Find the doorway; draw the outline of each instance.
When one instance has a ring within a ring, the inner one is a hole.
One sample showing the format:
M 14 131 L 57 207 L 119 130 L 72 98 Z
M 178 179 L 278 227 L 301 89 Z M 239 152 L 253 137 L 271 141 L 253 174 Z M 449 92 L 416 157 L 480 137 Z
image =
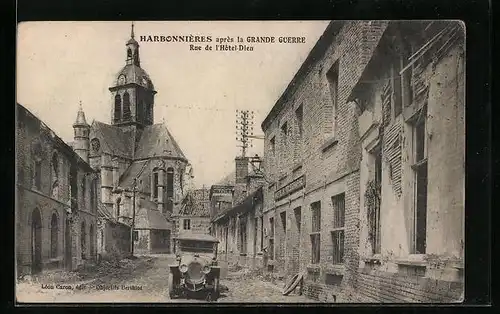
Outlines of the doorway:
M 32 236 L 31 235 L 32 242 L 31 244 L 32 262 L 31 266 L 32 274 L 40 273 L 42 269 L 42 241 L 41 237 L 42 227 L 41 216 L 39 210 L 35 209 L 32 214 L 31 232 Z

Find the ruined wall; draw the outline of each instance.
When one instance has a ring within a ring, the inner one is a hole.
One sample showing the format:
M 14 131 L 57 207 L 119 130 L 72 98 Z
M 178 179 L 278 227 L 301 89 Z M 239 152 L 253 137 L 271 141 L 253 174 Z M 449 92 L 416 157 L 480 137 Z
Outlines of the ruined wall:
M 307 270 L 306 287 L 306 294 L 313 296 L 321 285 L 338 285 L 343 281 L 351 281 L 356 280 L 347 274 L 345 270 L 358 265 L 359 207 L 359 175 L 355 173 L 359 167 L 361 152 L 359 148 L 358 121 L 357 123 L 358 110 L 354 104 L 347 102 L 347 98 L 362 72 L 387 24 L 383 22 L 358 21 L 360 22 L 346 22 L 332 42 L 327 44 L 326 52 L 312 63 L 300 81 L 298 81 L 286 99 L 284 107 L 270 123 L 265 132 L 265 172 L 268 179 L 275 184 L 264 188 L 264 199 L 265 225 L 270 216 L 274 216 L 276 227 L 275 245 L 276 261 L 275 270 L 289 276 L 298 269 Z M 332 267 L 331 235 L 333 215 L 331 197 L 341 192 L 345 191 L 345 228 L 344 265 Z M 320 264 L 311 266 L 311 203 L 321 201 L 321 233 Z M 294 193 L 282 200 L 274 201 L 274 194 L 276 190 L 288 184 L 303 173 L 306 177 L 306 185 L 304 189 Z M 327 73 L 338 63 L 338 79 L 337 110 L 333 109 L 332 92 Z M 301 231 L 300 240 L 298 238 L 293 209 L 301 206 Z M 299 132 L 299 123 L 296 112 L 300 105 L 303 109 L 303 123 L 302 133 Z M 286 238 L 279 213 L 286 210 L 287 226 Z M 292 250 L 294 241 L 300 241 L 300 252 Z M 288 129 L 286 139 L 281 128 L 286 121 Z M 271 150 L 271 140 L 275 137 L 275 151 Z
M 364 112 L 360 117 L 360 128 L 368 132 L 361 132 L 363 153 L 360 188 L 361 207 L 360 214 L 361 229 L 360 238 L 360 267 L 351 302 L 459 302 L 463 297 L 464 172 L 464 145 L 465 141 L 464 120 L 464 69 L 463 46 L 457 44 L 440 58 L 428 63 L 420 75 L 429 91 L 423 102 L 408 105 L 400 116 L 395 119 L 384 128 L 384 137 L 381 141 L 382 148 L 382 182 L 380 223 L 381 237 L 381 253 L 372 255 L 368 237 L 365 198 L 366 185 L 371 177 L 372 156 L 368 153 L 379 135 L 378 129 L 369 129 L 371 123 L 380 122 L 381 103 L 376 101 L 373 112 Z M 425 254 L 417 254 L 412 249 L 412 239 L 414 219 L 414 172 L 412 168 L 414 143 L 413 134 L 413 115 L 421 105 L 427 103 L 427 113 L 423 115 L 427 127 L 425 133 L 428 165 L 426 247 Z M 396 173 L 392 152 L 399 150 L 401 169 Z M 399 145 L 392 145 L 395 132 L 400 139 Z M 380 86 L 376 86 L 375 94 L 380 95 Z

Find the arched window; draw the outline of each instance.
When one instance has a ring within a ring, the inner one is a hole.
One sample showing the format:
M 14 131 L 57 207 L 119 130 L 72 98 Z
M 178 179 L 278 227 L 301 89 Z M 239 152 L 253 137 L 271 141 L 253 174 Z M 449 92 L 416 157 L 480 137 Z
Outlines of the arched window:
M 153 199 L 157 199 L 158 197 L 158 193 L 159 177 L 158 170 L 156 167 L 154 170 L 153 168 L 152 181 L 152 193 Z
M 38 190 L 41 190 L 42 172 L 42 165 L 43 151 L 40 142 L 37 141 L 33 144 L 32 149 L 33 171 L 32 173 L 33 177 L 32 186 Z
M 86 194 L 86 178 L 84 174 L 81 180 L 82 199 L 83 205 L 84 203 L 84 207 L 85 209 Z
M 81 258 L 84 259 L 86 258 L 86 230 L 85 221 L 83 221 L 81 225 L 81 231 L 80 235 L 81 239 L 80 241 L 81 247 Z
M 53 178 L 56 179 L 57 179 L 59 175 L 59 161 L 58 156 L 56 152 L 54 152 L 52 156 L 52 160 Z
M 119 122 L 121 119 L 121 96 L 118 94 L 116 94 L 115 98 L 114 115 L 114 120 L 115 122 Z
M 173 210 L 173 206 L 174 186 L 174 169 L 170 167 L 170 168 L 167 169 L 167 176 L 166 199 L 167 204 L 166 209 L 166 210 L 171 212 Z
M 57 199 L 58 199 L 59 195 L 59 185 L 57 180 L 53 183 L 51 193 L 52 198 Z
M 121 198 L 118 198 L 116 201 L 116 218 L 119 218 L 120 216 L 120 212 L 121 208 L 120 210 L 121 202 Z
M 131 116 L 130 105 L 130 96 L 128 92 L 125 92 L 123 96 L 123 119 L 125 120 L 129 120 Z
M 131 59 L 132 57 L 132 51 L 129 47 L 129 49 L 127 49 L 127 59 Z
M 58 235 L 59 231 L 58 224 L 58 219 L 56 214 L 54 213 L 51 218 L 51 223 L 50 228 L 51 234 L 50 232 L 51 238 L 50 236 L 51 246 L 51 257 L 53 258 L 57 257 L 58 253 Z
M 42 168 L 42 163 L 41 159 L 37 158 L 34 161 L 34 174 L 33 183 L 34 187 L 38 190 L 41 190 L 41 186 Z

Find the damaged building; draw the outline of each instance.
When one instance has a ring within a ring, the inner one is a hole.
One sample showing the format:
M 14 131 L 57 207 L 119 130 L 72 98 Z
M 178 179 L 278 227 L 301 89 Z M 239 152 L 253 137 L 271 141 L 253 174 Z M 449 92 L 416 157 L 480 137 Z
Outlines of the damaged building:
M 94 263 L 97 252 L 97 173 L 68 145 L 40 120 L 19 103 L 16 108 L 16 228 L 16 270 L 18 275 L 35 274 L 48 269 L 62 269 L 73 270 L 86 263 Z
M 311 298 L 352 302 L 422 302 L 458 300 L 463 289 L 464 175 L 464 95 L 463 27 L 457 22 L 437 23 L 423 22 L 352 21 L 333 21 L 328 26 L 262 124 L 265 135 L 264 172 L 267 183 L 263 190 L 263 225 L 264 242 L 269 252 L 269 269 L 287 279 L 298 273 L 303 275 L 304 293 Z
M 211 234 L 219 240 L 219 258 L 228 262 L 251 267 L 263 267 L 263 245 L 262 210 L 263 200 L 262 187 L 265 182 L 261 167 L 262 159 L 256 155 L 255 157 L 239 157 L 235 159 L 236 170 L 221 182 L 211 187 L 210 194 L 211 216 Z
M 210 191 L 206 188 L 199 189 L 195 189 L 188 191 L 181 204 L 181 208 L 175 218 L 176 224 L 175 228 L 177 236 L 184 233 L 199 234 L 209 234 L 210 230 L 210 202 L 209 197 Z
M 464 27 L 460 22 L 390 22 L 350 97 L 359 111 L 358 124 L 362 156 L 360 167 L 360 268 L 355 289 L 369 300 L 388 302 L 430 302 L 459 301 L 463 292 L 465 155 Z

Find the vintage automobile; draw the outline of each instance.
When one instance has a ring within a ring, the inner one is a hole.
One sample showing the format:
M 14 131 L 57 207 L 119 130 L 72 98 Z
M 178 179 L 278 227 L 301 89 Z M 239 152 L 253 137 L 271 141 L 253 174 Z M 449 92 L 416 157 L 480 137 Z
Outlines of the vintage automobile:
M 174 251 L 176 255 L 176 263 L 169 266 L 170 270 L 168 282 L 169 295 L 171 299 L 181 296 L 187 296 L 196 292 L 201 293 L 205 293 L 207 300 L 216 300 L 219 296 L 219 290 L 220 268 L 217 262 L 217 245 L 219 241 L 210 235 L 200 234 L 186 234 L 174 238 Z

